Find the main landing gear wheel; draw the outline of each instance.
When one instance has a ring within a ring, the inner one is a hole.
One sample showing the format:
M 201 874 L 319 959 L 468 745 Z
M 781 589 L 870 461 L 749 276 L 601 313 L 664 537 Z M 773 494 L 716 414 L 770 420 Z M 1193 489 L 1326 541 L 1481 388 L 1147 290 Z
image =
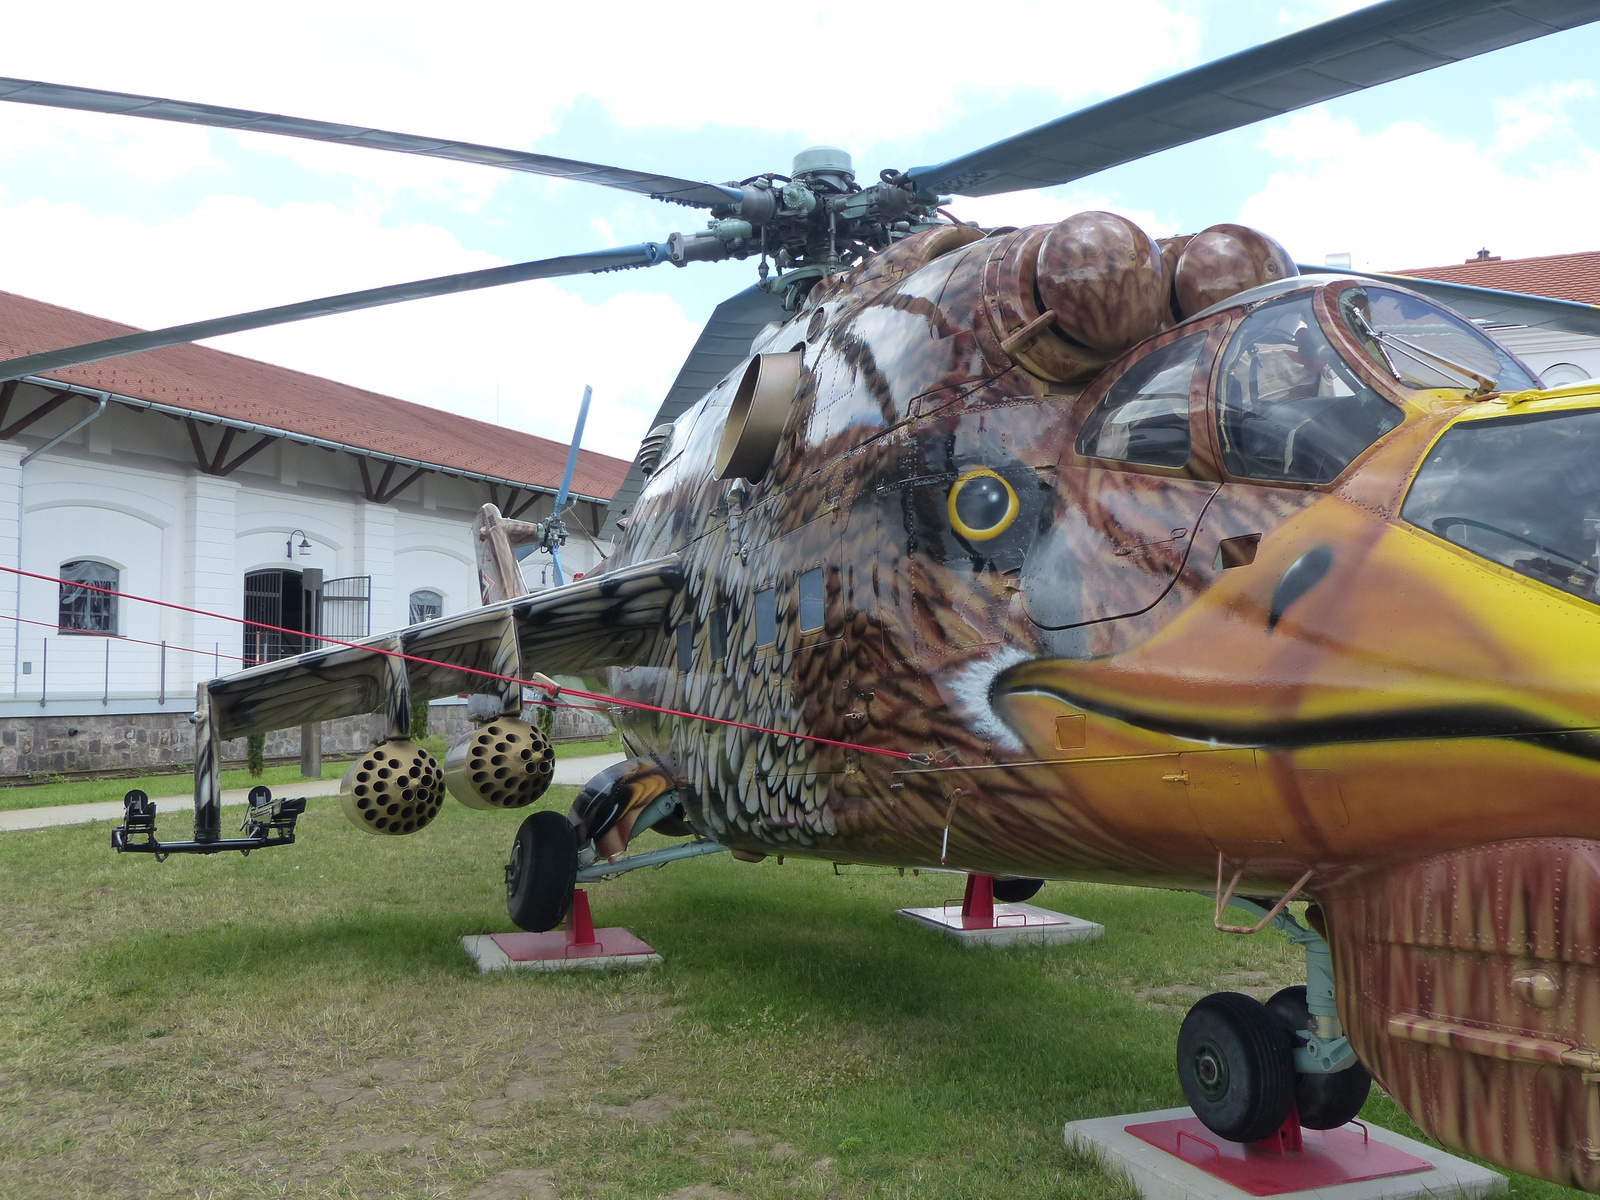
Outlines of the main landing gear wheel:
M 519 927 L 530 932 L 545 932 L 553 928 L 563 919 L 571 904 L 578 867 L 578 850 L 576 832 L 564 816 L 555 811 L 539 811 L 522 821 L 514 840 L 511 858 L 506 868 L 507 907 L 511 919 Z
M 1004 903 L 1022 903 L 1034 898 L 1046 883 L 1043 879 L 1023 877 L 1010 877 L 1008 878 L 996 878 L 993 883 L 993 895 L 995 900 Z
M 1363 1065 L 1357 1062 L 1342 1070 L 1329 1074 L 1302 1073 L 1297 1076 L 1296 1103 L 1300 1122 L 1306 1128 L 1322 1130 L 1342 1127 L 1360 1113 L 1370 1091 L 1371 1076 Z M 1305 985 L 1284 988 L 1266 1002 L 1265 1008 L 1287 1031 L 1291 1051 L 1298 1043 L 1297 1032 L 1308 1028 L 1309 1020 Z
M 1178 1038 L 1178 1072 L 1183 1093 L 1194 1113 L 1210 1131 L 1227 1140 L 1242 1143 L 1261 1141 L 1277 1131 L 1288 1117 L 1295 1098 L 1296 1073 L 1292 1053 L 1279 1023 L 1259 1001 L 1240 993 L 1224 992 L 1210 995 L 1197 1002 L 1185 1017 Z

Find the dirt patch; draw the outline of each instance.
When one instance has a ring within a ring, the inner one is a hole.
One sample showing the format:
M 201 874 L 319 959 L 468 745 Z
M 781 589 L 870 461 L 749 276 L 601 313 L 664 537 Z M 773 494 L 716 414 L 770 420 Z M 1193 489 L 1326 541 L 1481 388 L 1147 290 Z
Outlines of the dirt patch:
M 552 1172 L 547 1169 L 530 1170 L 524 1169 L 511 1169 L 499 1173 L 478 1183 L 465 1193 L 465 1200 L 559 1200 L 559 1194 L 553 1182 Z
M 625 1106 L 601 1106 L 603 1112 L 616 1119 L 630 1121 L 642 1128 L 653 1128 L 659 1126 L 674 1111 L 684 1105 L 684 1100 L 676 1095 L 664 1094 L 636 1100 Z
M 1132 987 L 1132 994 L 1136 1000 L 1162 1007 L 1188 1008 L 1205 996 L 1222 991 L 1240 992 L 1263 1002 L 1289 983 L 1274 979 L 1269 973 L 1260 971 L 1243 971 L 1218 976 L 1208 985 L 1178 984 L 1155 987 Z
M 745 1200 L 743 1197 L 708 1184 L 694 1184 L 678 1190 L 670 1195 L 666 1200 Z

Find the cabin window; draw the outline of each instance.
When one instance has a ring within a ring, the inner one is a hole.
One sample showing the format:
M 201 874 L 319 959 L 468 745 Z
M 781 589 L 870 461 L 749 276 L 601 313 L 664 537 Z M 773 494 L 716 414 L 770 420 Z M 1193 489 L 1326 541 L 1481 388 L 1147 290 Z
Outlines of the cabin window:
M 727 638 L 727 625 L 726 610 L 720 607 L 713 610 L 710 615 L 709 628 L 710 653 L 713 661 L 721 661 L 726 658 Z
M 824 572 L 820 567 L 800 574 L 798 582 L 799 608 L 799 627 L 802 632 L 812 631 L 823 627 L 825 606 L 824 587 Z
M 776 642 L 777 630 L 776 597 L 775 589 L 771 587 L 755 592 L 753 604 L 755 627 L 755 639 L 757 645 L 768 645 Z
M 96 560 L 74 560 L 61 565 L 58 610 L 58 623 L 60 631 L 116 635 L 118 622 L 117 597 L 91 588 L 118 590 L 120 574 L 117 568 Z
M 1365 384 L 1329 342 L 1317 322 L 1310 295 L 1301 295 L 1259 308 L 1241 323 L 1225 353 L 1219 386 L 1218 423 L 1225 464 L 1232 475 L 1245 478 L 1315 484 L 1330 482 L 1367 447 L 1402 422 L 1402 411 Z
M 686 672 L 692 668 L 693 662 L 693 628 L 691 623 L 686 621 L 678 626 L 676 633 L 676 650 L 678 670 Z
M 1445 432 L 1425 458 L 1400 512 L 1404 519 L 1488 560 L 1592 603 L 1600 604 L 1600 473 L 1594 466 L 1600 455 L 1600 411 L 1591 408 L 1460 422 Z
M 1191 385 L 1209 336 L 1202 330 L 1151 352 L 1130 366 L 1099 401 L 1078 436 L 1076 450 L 1081 455 L 1152 466 L 1181 467 L 1187 463 L 1191 446 L 1189 415 Z
M 443 596 L 438 592 L 427 588 L 411 592 L 409 599 L 409 624 L 416 624 L 437 619 L 443 616 Z

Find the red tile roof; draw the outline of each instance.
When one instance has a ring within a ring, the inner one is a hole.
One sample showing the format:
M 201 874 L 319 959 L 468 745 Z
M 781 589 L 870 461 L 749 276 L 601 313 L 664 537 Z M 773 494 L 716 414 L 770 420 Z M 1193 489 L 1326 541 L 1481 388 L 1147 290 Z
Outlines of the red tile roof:
M 1477 259 L 1447 266 L 1405 269 L 1391 273 L 1600 305 L 1600 251 L 1505 260 L 1497 258 Z
M 205 347 L 181 345 L 51 373 L 46 377 L 189 410 L 197 414 L 235 419 L 320 438 L 351 447 L 556 490 L 569 448 L 561 443 Z M 136 331 L 130 326 L 0 291 L 0 357 L 9 358 L 98 340 Z M 620 485 L 632 464 L 609 456 L 580 450 L 572 487 L 579 496 L 609 499 Z

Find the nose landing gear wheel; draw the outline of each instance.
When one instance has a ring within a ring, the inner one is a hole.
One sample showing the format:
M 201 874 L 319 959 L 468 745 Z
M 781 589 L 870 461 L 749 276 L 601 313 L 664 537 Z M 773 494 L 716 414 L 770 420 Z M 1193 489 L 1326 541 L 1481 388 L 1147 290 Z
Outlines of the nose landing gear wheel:
M 1185 1099 L 1204 1125 L 1223 1139 L 1243 1143 L 1263 1140 L 1275 1132 L 1287 1118 L 1294 1100 L 1296 1075 L 1292 1054 L 1279 1023 L 1259 1001 L 1239 993 L 1224 992 L 1211 995 L 1197 1002 L 1183 1020 L 1178 1040 L 1178 1073 Z
M 1370 1092 L 1371 1076 L 1363 1065 L 1357 1062 L 1343 1070 L 1329 1074 L 1298 1074 L 1296 1086 L 1296 1103 L 1300 1122 L 1306 1128 L 1323 1130 L 1342 1127 L 1359 1114 Z M 1309 1020 L 1305 985 L 1282 989 L 1266 1002 L 1266 1009 L 1286 1030 L 1292 1049 L 1297 1043 L 1296 1032 L 1308 1028 Z
M 578 852 L 576 832 L 564 816 L 554 811 L 541 811 L 531 814 L 519 827 L 506 870 L 507 907 L 511 919 L 518 927 L 531 932 L 547 932 L 561 921 L 571 904 L 578 866 Z

